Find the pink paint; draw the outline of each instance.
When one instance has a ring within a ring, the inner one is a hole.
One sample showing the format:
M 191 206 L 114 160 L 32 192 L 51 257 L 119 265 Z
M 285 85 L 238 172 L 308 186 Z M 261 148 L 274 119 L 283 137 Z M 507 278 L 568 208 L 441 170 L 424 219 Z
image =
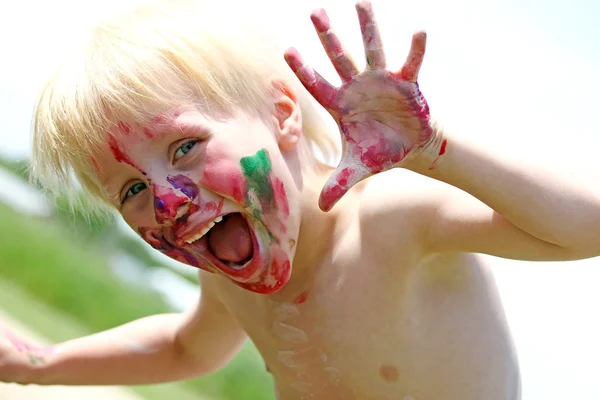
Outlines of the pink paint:
M 313 11 L 310 16 L 313 23 L 318 31 L 323 32 L 328 31 L 331 27 L 330 21 L 327 14 L 324 9 L 318 9 Z
M 5 331 L 5 336 L 8 340 L 15 348 L 18 352 L 25 353 L 31 352 L 35 353 L 39 355 L 43 355 L 47 356 L 52 354 L 55 352 L 55 348 L 51 346 L 49 347 L 39 347 L 31 345 L 18 337 L 13 333 L 9 331 Z
M 153 185 L 155 215 L 157 222 L 162 224 L 167 221 L 175 219 L 177 216 L 179 208 L 191 200 L 186 196 L 175 193 L 173 189 L 156 184 Z
M 120 132 L 126 135 L 130 133 L 131 133 L 131 127 L 126 123 L 122 121 L 119 121 L 117 125 Z
M 222 161 L 214 160 L 211 156 L 207 161 L 203 174 L 201 183 L 206 187 L 210 188 L 216 192 L 231 198 L 239 204 L 244 204 L 246 196 L 246 182 L 242 172 L 239 166 Z
M 359 2 L 356 6 L 369 68 L 360 73 L 353 71 L 354 66 L 331 30 L 330 22 L 324 10 L 317 10 L 311 14 L 311 19 L 328 54 L 343 83 L 339 88 L 334 87 L 305 63 L 295 49 L 288 49 L 285 54 L 285 60 L 309 93 L 329 112 L 339 125 L 342 133 L 343 146 L 346 150 L 338 167 L 322 191 L 319 205 L 325 211 L 329 210 L 352 186 L 371 175 L 401 166 L 409 168 L 401 163 L 410 152 L 425 145 L 434 133 L 430 125 L 430 110 L 416 80 L 424 58 L 426 41 L 426 32 L 419 32 L 413 35 L 410 51 L 402 69 L 396 73 L 385 70 L 385 57 L 371 2 Z M 355 168 L 353 173 L 361 173 L 349 179 L 344 178 L 351 171 L 347 166 L 362 165 L 366 168 Z
M 310 67 L 305 65 L 300 55 L 296 49 L 288 49 L 284 54 L 285 60 L 303 85 L 307 90 L 315 99 L 320 104 L 331 113 L 335 113 L 335 106 L 334 106 L 338 90 L 326 81 Z
M 373 23 L 374 19 L 374 14 L 371 3 L 362 2 L 357 4 L 357 13 L 359 21 L 359 26 L 366 26 Z
M 99 173 L 101 172 L 101 169 L 97 161 L 94 157 L 90 157 L 90 160 L 96 172 Z
M 325 187 L 321 194 L 319 201 L 319 205 L 321 209 L 327 211 L 349 190 L 350 180 L 354 175 L 356 170 L 347 167 L 339 171 L 336 176 L 334 183 Z
M 280 180 L 272 174 L 269 175 L 269 180 L 273 189 L 275 201 L 278 209 L 282 211 L 285 217 L 288 217 L 290 213 L 288 200 L 286 192 L 282 181 Z
M 154 137 L 155 133 L 156 132 L 152 129 L 147 127 L 142 128 L 142 130 L 145 137 L 150 139 Z
M 391 365 L 384 365 L 380 367 L 379 373 L 380 375 L 383 380 L 389 383 L 397 382 L 399 379 L 399 374 L 397 368 Z
M 305 290 L 292 302 L 295 304 L 302 304 L 306 302 L 308 298 L 309 292 L 309 290 Z

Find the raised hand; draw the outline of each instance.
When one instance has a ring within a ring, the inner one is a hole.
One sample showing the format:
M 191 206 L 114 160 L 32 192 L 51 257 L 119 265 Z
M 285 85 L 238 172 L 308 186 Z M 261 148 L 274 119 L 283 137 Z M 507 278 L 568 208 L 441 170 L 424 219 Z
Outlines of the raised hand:
M 429 107 L 418 86 L 417 78 L 424 57 L 426 41 L 426 32 L 418 32 L 413 35 L 410 51 L 406 61 L 400 71 L 394 72 L 386 70 L 386 59 L 381 38 L 370 1 L 359 1 L 356 6 L 362 34 L 367 65 L 364 71 L 360 72 L 331 28 L 329 19 L 324 10 L 316 10 L 311 14 L 311 18 L 327 53 L 342 82 L 341 87 L 334 87 L 303 61 L 298 52 L 294 48 L 286 50 L 285 59 L 303 85 L 311 94 L 332 116 L 338 124 L 342 137 L 343 152 L 340 163 L 325 185 L 320 195 L 319 207 L 326 212 L 356 183 L 374 174 L 396 167 L 405 166 L 409 160 L 432 141 L 434 132 L 430 120 Z

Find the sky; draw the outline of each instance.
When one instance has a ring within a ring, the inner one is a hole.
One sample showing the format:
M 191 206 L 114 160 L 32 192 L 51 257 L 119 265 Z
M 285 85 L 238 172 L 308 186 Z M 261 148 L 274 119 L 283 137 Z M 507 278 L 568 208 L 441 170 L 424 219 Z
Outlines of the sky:
M 399 68 L 407 52 L 412 31 L 425 28 L 428 33 L 428 48 L 420 78 L 420 85 L 436 117 L 462 137 L 510 154 L 536 160 L 553 168 L 580 171 L 593 186 L 598 184 L 597 152 L 600 145 L 598 115 L 600 80 L 600 3 L 596 0 L 423 0 L 416 2 L 397 0 L 373 0 L 391 68 Z M 596 384 L 597 361 L 600 357 L 600 325 L 597 317 L 600 313 L 600 259 L 563 263 L 528 263 L 489 258 L 495 273 L 521 362 L 524 400 L 600 399 L 600 386 Z M 105 0 L 98 2 L 63 0 L 20 0 L 4 5 L 0 20 L 0 42 L 3 54 L 0 70 L 0 153 L 15 158 L 27 158 L 30 152 L 30 122 L 37 91 L 52 67 L 98 17 L 140 0 Z M 362 59 L 361 41 L 353 0 L 304 0 L 296 2 L 275 0 L 235 1 L 220 0 L 230 10 L 243 10 L 243 14 L 269 26 L 285 46 L 295 46 L 309 63 L 334 83 L 339 82 L 322 49 L 308 17 L 312 8 L 325 7 L 336 29 L 358 62 Z

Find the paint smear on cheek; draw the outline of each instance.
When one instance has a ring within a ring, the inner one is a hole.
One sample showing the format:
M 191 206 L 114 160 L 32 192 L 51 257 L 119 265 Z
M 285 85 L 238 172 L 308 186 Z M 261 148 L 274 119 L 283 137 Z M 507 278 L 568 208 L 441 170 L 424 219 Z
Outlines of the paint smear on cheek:
M 127 164 L 135 168 L 142 173 L 141 167 L 140 169 L 130 158 L 125 152 L 121 150 L 114 136 L 109 134 L 109 146 L 113 155 L 117 162 L 122 162 Z
M 158 185 L 154 185 L 154 202 L 156 217 L 159 222 L 169 219 L 173 219 L 177 217 L 179 207 L 189 201 L 189 198 L 185 196 L 179 195 L 172 190 Z
M 267 151 L 263 149 L 256 153 L 256 155 L 242 158 L 240 162 L 247 184 L 248 190 L 254 191 L 259 197 L 262 207 L 262 211 L 265 212 L 274 206 L 273 202 L 274 198 L 274 192 L 268 176 L 271 174 L 271 163 Z
M 199 194 L 199 189 L 197 185 L 188 177 L 184 175 L 176 175 L 174 176 L 169 176 L 167 179 L 170 184 L 177 189 L 178 189 L 190 199 L 196 198 Z
M 379 372 L 382 379 L 387 382 L 391 383 L 395 382 L 399 380 L 399 374 L 396 367 L 389 365 L 384 365 L 380 368 Z
M 232 163 L 228 163 L 225 161 L 220 162 L 208 162 L 204 170 L 201 184 L 217 193 L 227 196 L 233 199 L 239 204 L 245 205 L 246 191 L 246 185 L 244 177 L 238 166 Z
M 284 213 L 284 216 L 288 217 L 290 213 L 288 200 L 286 192 L 282 181 L 272 175 L 268 178 L 270 178 L 270 182 L 274 192 L 275 200 L 279 209 Z

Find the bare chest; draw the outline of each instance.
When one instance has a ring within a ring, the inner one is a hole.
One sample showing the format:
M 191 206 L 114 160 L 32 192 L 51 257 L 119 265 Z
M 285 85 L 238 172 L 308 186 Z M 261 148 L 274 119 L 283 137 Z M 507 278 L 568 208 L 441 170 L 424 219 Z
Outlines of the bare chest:
M 509 389 L 512 357 L 510 342 L 501 319 L 492 317 L 498 313 L 494 297 L 489 295 L 490 281 L 466 267 L 469 272 L 457 280 L 427 276 L 412 272 L 415 260 L 407 258 L 393 268 L 374 264 L 373 260 L 356 258 L 355 264 L 341 268 L 332 264 L 329 269 L 293 292 L 283 294 L 275 299 L 236 291 L 227 297 L 228 306 L 256 344 L 277 384 L 281 399 L 385 399 L 418 400 L 424 398 L 449 399 L 459 395 L 466 399 L 484 395 L 491 399 L 510 399 L 503 394 Z M 489 360 L 491 346 L 495 347 L 496 368 Z M 500 397 L 488 397 L 489 390 L 495 390 Z M 469 376 L 478 377 L 469 381 Z

